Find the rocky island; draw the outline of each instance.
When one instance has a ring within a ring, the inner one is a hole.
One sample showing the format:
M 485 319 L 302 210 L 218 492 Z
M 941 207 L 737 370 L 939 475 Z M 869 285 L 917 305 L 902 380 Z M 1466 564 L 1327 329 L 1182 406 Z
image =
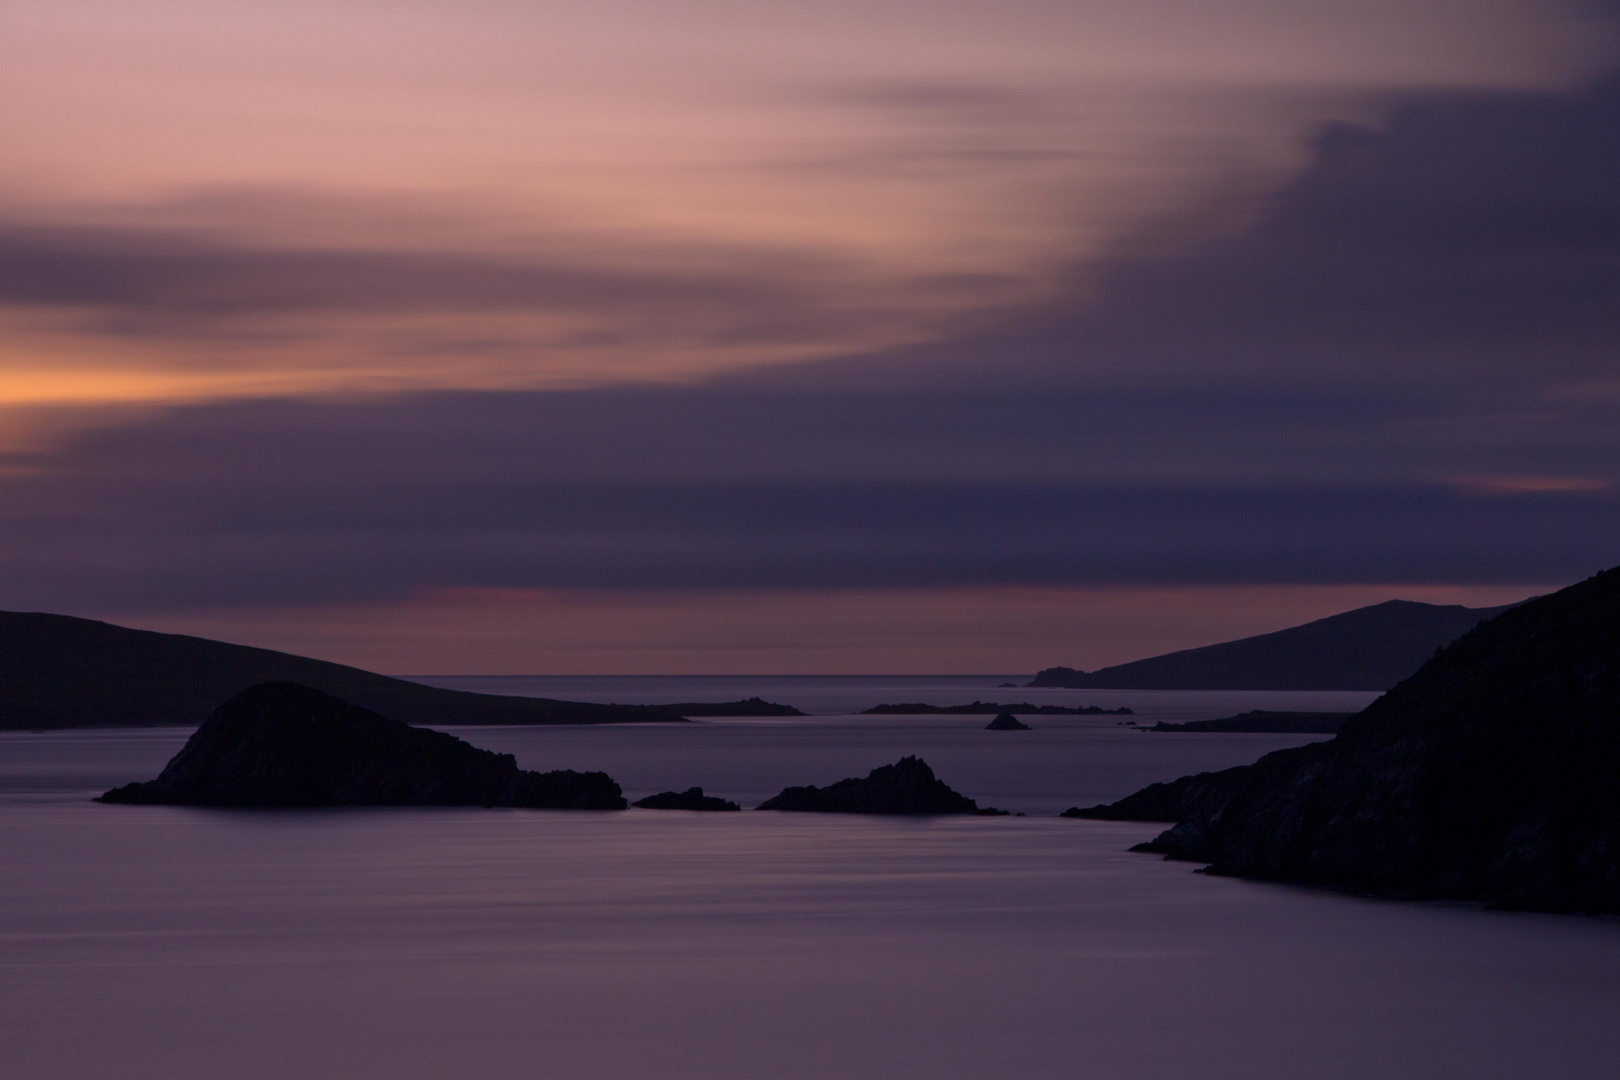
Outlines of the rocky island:
M 717 797 L 706 796 L 701 787 L 692 787 L 683 792 L 667 791 L 648 796 L 636 801 L 632 805 L 638 808 L 662 810 L 679 810 L 709 812 L 720 812 L 739 811 L 740 807 L 737 803 Z
M 264 683 L 241 691 L 216 709 L 153 781 L 125 785 L 100 795 L 100 802 L 228 807 L 437 806 L 490 806 L 554 809 L 625 809 L 620 786 L 604 773 L 564 770 L 540 773 L 518 769 L 514 756 L 482 750 L 446 733 L 411 726 L 348 703 L 322 691 L 291 683 Z
M 1609 570 L 1570 588 L 1527 602 L 1479 625 L 1353 718 L 1330 740 L 1267 755 L 1255 764 L 1151 786 L 1114 804 L 1067 811 L 1065 816 L 1177 823 L 1138 849 L 1208 863 L 1212 873 L 1313 884 L 1384 896 L 1475 900 L 1506 908 L 1595 913 L 1620 911 L 1620 570 Z
M 901 815 L 976 814 L 981 815 L 1005 815 L 1004 811 L 979 807 L 975 801 L 958 793 L 936 778 L 930 767 L 918 757 L 908 755 L 893 764 L 876 768 L 864 778 L 848 778 L 822 788 L 811 786 L 789 787 L 756 809 L 802 812 Z

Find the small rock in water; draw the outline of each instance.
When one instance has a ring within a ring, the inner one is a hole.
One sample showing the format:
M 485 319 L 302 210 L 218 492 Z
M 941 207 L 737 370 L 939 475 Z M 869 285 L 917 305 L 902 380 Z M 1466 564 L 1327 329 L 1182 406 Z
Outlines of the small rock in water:
M 1004 712 L 997 716 L 986 725 L 986 730 L 1001 731 L 1008 731 L 1031 730 L 1030 726 L 1020 721 L 1011 713 Z

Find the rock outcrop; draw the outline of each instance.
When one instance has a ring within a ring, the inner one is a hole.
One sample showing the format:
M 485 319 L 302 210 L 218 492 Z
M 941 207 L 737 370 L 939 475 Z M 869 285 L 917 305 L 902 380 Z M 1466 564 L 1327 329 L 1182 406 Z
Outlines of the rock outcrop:
M 646 809 L 714 812 L 739 811 L 740 807 L 737 803 L 716 797 L 704 795 L 702 787 L 692 787 L 683 792 L 667 791 L 648 796 L 634 802 L 633 806 Z
M 908 755 L 894 764 L 876 768 L 864 778 L 848 778 L 823 788 L 812 786 L 789 787 L 757 809 L 803 812 L 906 815 L 966 814 L 1000 815 L 1006 812 L 979 808 L 974 800 L 958 793 L 936 778 L 930 767 L 918 757 Z
M 1209 863 L 1211 872 L 1316 884 L 1379 895 L 1483 900 L 1500 907 L 1587 912 L 1620 912 L 1620 570 L 1611 570 L 1565 590 L 1525 603 L 1477 627 L 1345 724 L 1333 740 L 1274 753 L 1249 766 L 1154 785 L 1115 804 L 1068 812 L 1070 816 L 1178 822 L 1141 849 Z
M 350 704 L 329 694 L 293 683 L 265 683 L 243 690 L 218 707 L 154 781 L 126 785 L 103 794 L 99 800 L 108 803 L 189 805 L 222 807 L 433 806 L 469 805 L 558 809 L 624 809 L 620 786 L 604 773 L 565 770 L 542 773 L 520 770 L 513 756 L 479 749 L 449 734 L 410 726 Z
M 984 729 L 995 731 L 1014 731 L 1031 730 L 1030 726 L 1021 722 L 1011 713 L 1002 713 L 989 722 Z

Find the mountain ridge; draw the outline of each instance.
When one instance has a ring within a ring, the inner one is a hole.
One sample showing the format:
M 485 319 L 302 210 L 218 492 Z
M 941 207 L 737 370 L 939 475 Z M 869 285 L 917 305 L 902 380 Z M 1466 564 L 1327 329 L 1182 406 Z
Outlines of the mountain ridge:
M 1481 608 L 1392 600 L 1272 632 L 1150 657 L 1089 672 L 1063 667 L 1044 668 L 1027 687 L 1080 689 L 1362 691 L 1388 689 L 1417 670 L 1433 653 L 1479 624 L 1517 605 Z

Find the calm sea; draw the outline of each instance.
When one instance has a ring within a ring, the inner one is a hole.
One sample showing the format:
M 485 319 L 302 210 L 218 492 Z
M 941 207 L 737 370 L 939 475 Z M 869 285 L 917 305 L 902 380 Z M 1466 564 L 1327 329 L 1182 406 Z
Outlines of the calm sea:
M 1372 696 L 1003 691 L 980 679 L 432 680 L 443 685 L 623 702 L 767 697 L 819 714 L 810 718 L 594 728 L 458 728 L 473 743 L 515 753 L 526 768 L 606 768 L 632 795 L 695 784 L 751 805 L 789 783 L 824 783 L 918 752 L 957 790 L 1028 818 L 902 820 L 801 815 L 413 810 L 269 813 L 99 806 L 86 799 L 108 785 L 153 776 L 189 733 L 183 730 L 0 734 L 0 1075 L 12 1078 L 450 1079 L 491 1076 L 611 1078 L 1365 1078 L 1612 1078 L 1620 1043 L 1620 923 L 1485 912 L 1465 906 L 1382 903 L 1194 875 L 1189 867 L 1124 851 L 1156 827 L 1054 819 L 1063 806 L 1115 798 L 1149 781 L 1242 762 L 1306 737 L 1141 734 L 1109 718 L 1032 718 L 1033 732 L 984 732 L 985 717 L 850 718 L 849 711 L 885 700 L 1026 700 L 1132 706 L 1138 721 L 1216 716 L 1255 707 L 1354 709 Z

